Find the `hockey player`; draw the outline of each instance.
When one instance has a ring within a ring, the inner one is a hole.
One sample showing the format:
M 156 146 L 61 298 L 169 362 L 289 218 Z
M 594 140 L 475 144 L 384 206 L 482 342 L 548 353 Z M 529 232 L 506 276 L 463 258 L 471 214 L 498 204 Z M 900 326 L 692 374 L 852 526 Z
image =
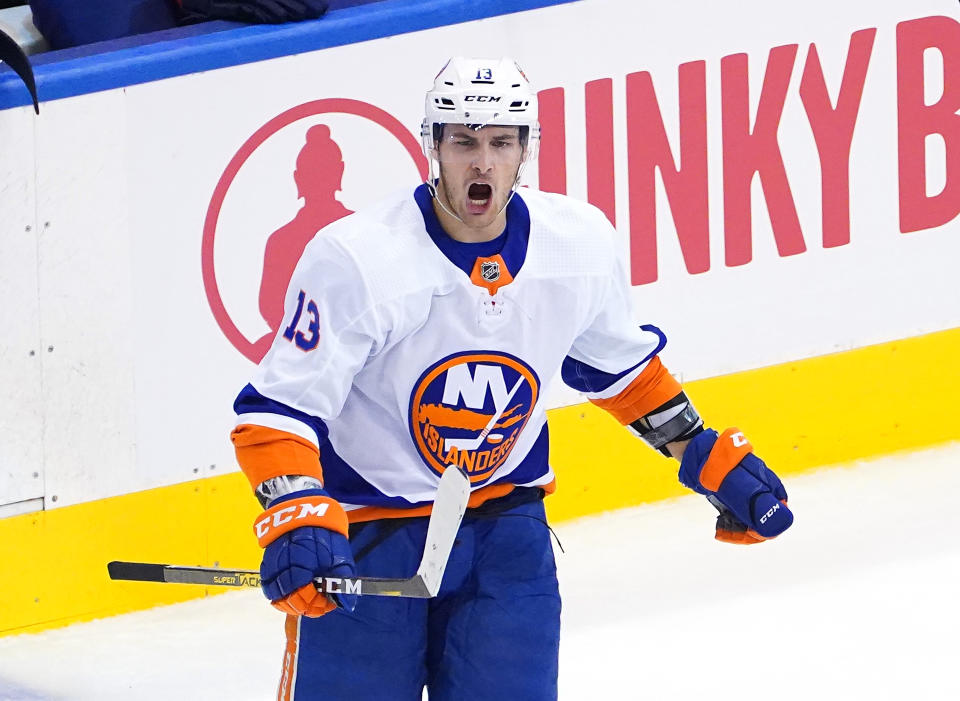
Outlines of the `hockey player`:
M 720 511 L 715 537 L 745 544 L 775 537 L 793 522 L 783 486 L 738 430 L 706 430 L 697 411 L 658 357 L 666 338 L 654 325 L 636 326 L 616 232 L 598 209 L 563 196 L 517 189 L 522 170 L 536 155 L 539 138 L 536 94 L 514 61 L 452 58 L 427 94 L 422 136 L 432 170 L 428 183 L 329 225 L 307 245 L 286 293 L 284 320 L 269 352 L 234 404 L 239 417 L 232 437 L 240 464 L 266 511 L 258 520 L 263 590 L 275 607 L 287 613 L 287 642 L 279 699 L 420 701 L 425 686 L 432 701 L 556 699 L 560 605 L 553 553 L 541 500 L 555 488 L 549 459 L 543 384 L 557 374 L 655 449 L 680 460 L 679 481 L 709 498 Z M 439 477 L 453 463 L 468 473 L 473 492 L 437 598 L 407 599 L 320 594 L 311 581 L 317 576 L 410 577 L 422 555 L 428 514 Z M 297 520 L 271 517 L 293 505 L 304 505 Z

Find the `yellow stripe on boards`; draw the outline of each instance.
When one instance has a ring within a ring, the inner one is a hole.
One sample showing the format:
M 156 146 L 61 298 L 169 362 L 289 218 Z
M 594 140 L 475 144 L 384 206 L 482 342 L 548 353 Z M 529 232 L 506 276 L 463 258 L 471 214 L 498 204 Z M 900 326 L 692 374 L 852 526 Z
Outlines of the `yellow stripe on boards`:
M 242 473 L 234 473 L 0 520 L 0 539 L 5 553 L 0 562 L 0 635 L 34 632 L 76 622 L 222 593 L 225 589 L 189 585 L 110 581 L 106 565 L 111 559 L 213 567 L 219 559 L 224 566 L 257 568 L 260 554 L 251 526 L 259 508 Z
M 110 581 L 105 563 L 115 560 L 257 569 L 261 553 L 250 528 L 259 508 L 240 472 L 42 512 L 0 519 L 0 635 L 34 632 L 71 623 L 200 597 L 227 590 L 202 586 Z M 960 393 L 960 328 L 928 335 L 686 384 L 685 389 L 709 424 L 719 430 L 735 424 L 747 434 L 758 453 L 789 484 L 790 473 L 960 439 L 955 402 Z M 550 411 L 551 459 L 557 473 L 558 491 L 545 502 L 552 520 L 559 521 L 687 493 L 676 481 L 677 463 L 651 451 L 603 411 L 585 404 Z

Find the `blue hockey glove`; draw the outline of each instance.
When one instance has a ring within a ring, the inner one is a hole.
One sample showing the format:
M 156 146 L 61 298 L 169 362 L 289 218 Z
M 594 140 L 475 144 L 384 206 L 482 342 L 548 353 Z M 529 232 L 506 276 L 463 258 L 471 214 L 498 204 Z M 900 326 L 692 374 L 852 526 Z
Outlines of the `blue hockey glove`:
M 716 431 L 708 429 L 695 436 L 687 446 L 682 457 L 679 478 L 684 485 L 706 496 L 720 512 L 717 520 L 716 539 L 728 542 L 743 544 L 758 542 L 775 537 L 791 526 L 794 517 L 787 504 L 787 494 L 780 479 L 752 451 L 752 447 L 739 429 L 731 428 L 718 437 Z
M 356 569 L 348 539 L 348 521 L 342 507 L 322 489 L 307 489 L 282 496 L 273 501 L 255 522 L 254 528 L 260 545 L 265 549 L 260 569 L 262 590 L 274 607 L 289 614 L 313 617 L 323 615 L 338 606 L 351 612 L 356 606 L 357 594 L 321 594 L 312 581 L 317 577 L 351 578 L 356 576 Z

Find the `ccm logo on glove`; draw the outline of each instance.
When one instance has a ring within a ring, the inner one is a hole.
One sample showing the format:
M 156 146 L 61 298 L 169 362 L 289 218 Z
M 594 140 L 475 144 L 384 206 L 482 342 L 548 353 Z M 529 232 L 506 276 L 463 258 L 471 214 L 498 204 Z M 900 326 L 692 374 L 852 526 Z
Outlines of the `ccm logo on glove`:
M 314 504 L 307 502 L 299 505 L 300 513 L 294 516 L 298 506 L 288 506 L 275 511 L 272 515 L 255 522 L 255 529 L 258 539 L 262 538 L 268 534 L 270 528 L 280 526 L 296 518 L 301 520 L 310 516 L 321 517 L 326 513 L 329 507 L 329 503 Z
M 348 526 L 346 516 L 341 508 L 330 508 L 334 501 L 328 497 L 319 497 L 312 496 L 282 502 L 266 510 L 254 524 L 254 531 L 262 548 L 281 535 L 303 526 L 316 526 L 326 528 L 346 535 Z
M 765 524 L 770 517 L 774 515 L 774 513 L 780 509 L 780 504 L 776 504 L 768 511 L 767 511 L 765 515 L 760 518 L 760 523 Z

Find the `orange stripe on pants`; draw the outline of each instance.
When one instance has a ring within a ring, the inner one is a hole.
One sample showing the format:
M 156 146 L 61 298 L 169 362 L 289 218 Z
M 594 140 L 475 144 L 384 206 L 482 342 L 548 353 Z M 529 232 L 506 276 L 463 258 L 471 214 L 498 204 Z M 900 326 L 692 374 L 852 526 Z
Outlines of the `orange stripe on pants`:
M 280 682 L 276 701 L 293 701 L 293 690 L 296 679 L 300 616 L 287 615 L 285 625 L 286 644 L 284 654 Z

